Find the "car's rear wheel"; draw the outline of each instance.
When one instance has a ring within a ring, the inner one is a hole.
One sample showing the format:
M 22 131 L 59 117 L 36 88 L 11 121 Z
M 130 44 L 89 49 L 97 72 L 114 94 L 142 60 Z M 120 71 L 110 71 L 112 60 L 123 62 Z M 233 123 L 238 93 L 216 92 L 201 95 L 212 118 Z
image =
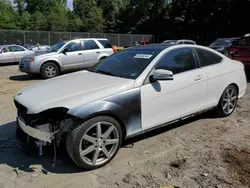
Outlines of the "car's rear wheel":
M 46 63 L 42 66 L 41 71 L 41 73 L 42 77 L 46 79 L 55 77 L 59 75 L 60 71 L 59 67 L 54 63 L 48 62 L 50 63 Z
M 215 112 L 216 110 L 217 115 L 221 117 L 226 117 L 232 114 L 235 109 L 236 105 L 237 105 L 238 97 L 238 92 L 237 88 L 233 85 L 229 85 L 224 91 L 217 106 Z
M 117 121 L 113 118 L 106 116 L 99 116 L 91 119 L 77 126 L 72 130 L 68 133 L 66 146 L 70 157 L 78 166 L 84 169 L 90 169 L 88 170 L 99 168 L 107 164 L 114 158 L 118 151 L 121 145 L 122 139 L 122 132 L 121 127 Z

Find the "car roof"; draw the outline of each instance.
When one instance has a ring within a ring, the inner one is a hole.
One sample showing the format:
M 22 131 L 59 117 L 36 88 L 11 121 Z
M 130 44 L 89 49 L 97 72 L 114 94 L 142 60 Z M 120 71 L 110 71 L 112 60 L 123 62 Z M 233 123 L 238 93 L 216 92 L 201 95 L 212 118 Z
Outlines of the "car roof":
M 139 46 L 132 47 L 125 49 L 128 50 L 132 51 L 135 50 L 139 50 L 137 51 L 142 50 L 155 50 L 162 51 L 169 47 L 173 46 L 175 44 L 166 44 L 162 43 L 160 44 L 151 44 Z
M 228 37 L 230 38 L 219 38 L 215 40 L 229 40 L 238 39 L 240 37 L 230 37 L 232 38 Z
M 86 40 L 109 40 L 106 38 L 77 38 L 77 37 L 71 40 L 78 40 L 80 39 L 83 40 L 81 39 Z M 63 40 L 66 41 L 72 41 L 70 40 Z
M 22 45 L 11 44 L 9 45 L 4 45 L 0 46 L 2 47 L 15 46 L 20 46 Z

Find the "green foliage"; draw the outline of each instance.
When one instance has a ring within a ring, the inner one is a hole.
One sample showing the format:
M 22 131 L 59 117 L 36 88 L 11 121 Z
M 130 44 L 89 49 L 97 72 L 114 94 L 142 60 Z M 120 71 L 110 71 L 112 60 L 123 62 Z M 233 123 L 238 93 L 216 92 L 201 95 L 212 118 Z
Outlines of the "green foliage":
M 69 14 L 69 18 L 68 27 L 68 31 L 72 31 L 75 32 L 80 31 L 80 30 L 82 26 L 82 21 L 80 17 L 74 14 L 70 13 Z
M 68 12 L 65 6 L 64 2 L 60 1 L 57 1 L 54 7 L 51 7 L 51 11 L 49 12 L 47 17 L 49 22 L 49 30 L 54 31 L 67 31 L 69 19 L 68 21 Z
M 28 28 L 31 30 L 32 30 L 36 31 L 41 30 L 45 31 L 49 29 L 47 18 L 40 12 L 38 11 L 36 11 L 32 14 L 31 14 L 29 22 L 30 27 Z
M 250 18 L 249 10 L 250 6 L 250 0 L 157 0 L 73 0 L 73 11 L 69 10 L 66 6 L 67 0 L 12 0 L 14 5 L 7 0 L 0 0 L 0 29 L 13 29 L 36 30 L 69 31 L 111 32 L 134 33 L 148 33 L 158 35 L 192 36 L 203 35 L 213 35 L 214 38 L 219 35 L 241 35 L 248 32 L 248 25 L 245 24 Z
M 83 30 L 93 32 L 102 32 L 103 30 L 103 26 L 104 22 L 102 9 L 98 7 L 93 7 L 90 11 L 88 15 L 88 17 L 83 20 Z
M 19 29 L 18 24 L 17 26 L 18 20 L 18 13 L 15 11 L 14 11 L 12 7 L 7 0 L 0 0 L 0 28 L 7 29 Z

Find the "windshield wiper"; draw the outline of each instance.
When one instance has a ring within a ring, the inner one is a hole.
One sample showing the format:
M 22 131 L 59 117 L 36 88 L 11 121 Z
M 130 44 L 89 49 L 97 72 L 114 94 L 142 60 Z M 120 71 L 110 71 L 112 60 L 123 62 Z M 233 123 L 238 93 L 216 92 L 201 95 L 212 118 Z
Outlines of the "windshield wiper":
M 107 71 L 102 70 L 98 70 L 95 72 L 99 73 L 112 76 L 116 76 L 115 75 Z

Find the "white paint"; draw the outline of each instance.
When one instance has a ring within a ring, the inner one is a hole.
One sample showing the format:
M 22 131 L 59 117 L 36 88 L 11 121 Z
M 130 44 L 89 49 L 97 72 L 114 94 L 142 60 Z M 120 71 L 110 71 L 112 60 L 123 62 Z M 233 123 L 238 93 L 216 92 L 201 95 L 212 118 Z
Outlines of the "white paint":
M 138 54 L 134 56 L 134 58 L 143 59 L 149 59 L 154 55 L 148 54 Z

